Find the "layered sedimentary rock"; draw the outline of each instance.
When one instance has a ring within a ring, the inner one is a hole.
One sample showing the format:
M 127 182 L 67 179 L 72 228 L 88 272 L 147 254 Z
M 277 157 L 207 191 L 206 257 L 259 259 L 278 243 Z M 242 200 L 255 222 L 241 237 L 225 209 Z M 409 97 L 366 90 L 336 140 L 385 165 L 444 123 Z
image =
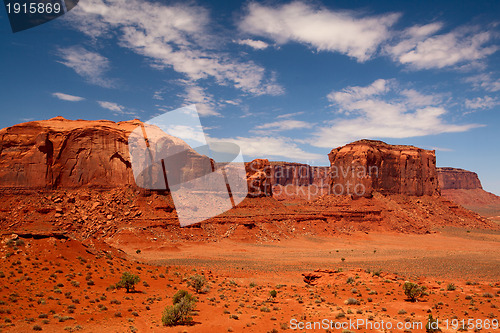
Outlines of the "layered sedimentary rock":
M 455 168 L 446 167 L 437 168 L 438 179 L 441 190 L 454 189 L 482 189 L 481 183 L 477 174 L 473 172 L 461 169 Z
M 271 166 L 271 179 L 272 185 L 280 185 L 285 186 L 289 185 L 300 186 L 305 186 L 314 185 L 321 186 L 329 184 L 329 167 L 315 167 L 307 164 L 284 162 L 270 162 Z
M 483 190 L 482 185 L 477 174 L 473 172 L 456 168 L 442 167 L 437 169 L 439 182 L 441 190 L 442 196 L 466 208 L 500 222 L 500 197 L 495 194 Z
M 130 185 L 135 185 L 129 153 L 128 138 L 131 132 L 143 123 L 138 120 L 126 121 L 117 123 L 104 120 L 93 121 L 77 120 L 68 120 L 61 117 L 57 117 L 49 120 L 24 123 L 0 130 L 0 188 L 72 188 L 84 186 L 107 187 L 114 187 Z M 185 155 L 186 161 L 185 165 L 197 165 L 192 161 L 197 159 L 204 160 L 209 158 L 198 154 L 187 146 L 185 142 L 177 138 L 165 134 L 164 143 L 177 149 L 181 148 L 187 151 Z
M 360 140 L 332 150 L 329 154 L 331 182 L 331 193 L 370 197 L 374 191 L 384 194 L 427 195 L 433 195 L 439 193 L 436 165 L 435 152 L 411 146 L 395 145 L 390 145 L 381 141 L 369 140 Z
M 248 188 L 248 197 L 261 197 L 272 196 L 271 169 L 271 165 L 267 159 L 256 159 L 250 162 L 245 163 L 246 172 Z

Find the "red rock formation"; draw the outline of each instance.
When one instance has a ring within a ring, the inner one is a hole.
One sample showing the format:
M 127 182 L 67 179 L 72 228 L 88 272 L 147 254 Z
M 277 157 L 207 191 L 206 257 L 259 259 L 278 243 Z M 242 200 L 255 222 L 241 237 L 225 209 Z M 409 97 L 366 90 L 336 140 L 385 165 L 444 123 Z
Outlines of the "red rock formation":
M 331 177 L 331 193 L 336 194 L 348 194 L 356 196 L 371 196 L 373 192 L 379 192 L 383 194 L 430 195 L 439 193 L 435 155 L 434 151 L 426 150 L 411 146 L 390 145 L 380 141 L 370 140 L 360 140 L 332 150 L 329 154 Z
M 271 167 L 269 161 L 266 159 L 256 159 L 248 163 L 245 163 L 246 172 L 248 188 L 248 197 L 261 197 L 272 196 L 271 171 Z
M 482 189 L 482 186 L 477 174 L 473 172 L 461 169 L 455 168 L 446 167 L 437 168 L 438 179 L 441 190 L 454 189 Z
M 95 121 L 75 120 L 67 120 L 61 117 L 57 117 L 49 120 L 24 123 L 0 130 L 0 188 L 73 188 L 82 186 L 113 187 L 135 185 L 134 177 L 132 172 L 128 146 L 128 135 L 142 123 L 138 120 L 126 121 L 117 123 L 104 120 Z M 169 143 L 173 146 L 189 147 L 180 139 L 166 135 Z M 204 159 L 208 157 L 201 156 L 190 150 L 188 154 Z
M 442 196 L 464 207 L 482 215 L 493 219 L 500 222 L 500 197 L 492 193 L 483 190 L 482 186 L 477 174 L 473 172 L 461 169 L 445 167 L 437 168 L 438 174 L 438 178 L 441 190 Z
M 271 179 L 272 185 L 277 185 L 288 186 L 286 185 L 303 186 L 315 185 L 320 187 L 329 184 L 329 167 L 315 167 L 305 164 L 286 162 L 270 162 L 271 166 Z

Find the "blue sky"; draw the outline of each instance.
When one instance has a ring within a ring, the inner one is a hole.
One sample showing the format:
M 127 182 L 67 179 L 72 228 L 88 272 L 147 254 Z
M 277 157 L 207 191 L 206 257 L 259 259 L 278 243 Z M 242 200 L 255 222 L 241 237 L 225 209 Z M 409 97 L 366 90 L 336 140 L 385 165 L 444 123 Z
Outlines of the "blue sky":
M 408 144 L 436 151 L 438 166 L 459 167 L 477 172 L 486 190 L 500 194 L 499 164 L 500 74 L 500 1 L 242 1 L 205 1 L 81 0 L 76 8 L 62 17 L 43 25 L 15 34 L 11 32 L 4 7 L 0 10 L 1 128 L 25 121 L 45 119 L 61 115 L 69 119 L 108 119 L 116 121 L 138 118 L 145 121 L 164 112 L 195 103 L 208 138 L 239 143 L 247 160 L 257 157 L 328 165 L 327 153 L 333 148 L 361 138 L 379 139 L 392 144 Z

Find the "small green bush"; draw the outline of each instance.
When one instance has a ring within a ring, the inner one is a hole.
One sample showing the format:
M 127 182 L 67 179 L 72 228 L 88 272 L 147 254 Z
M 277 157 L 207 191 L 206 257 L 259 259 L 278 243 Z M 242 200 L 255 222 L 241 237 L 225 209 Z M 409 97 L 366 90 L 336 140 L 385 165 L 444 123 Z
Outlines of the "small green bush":
M 438 324 L 438 319 L 434 319 L 431 314 L 429 314 L 428 319 L 426 326 L 426 332 L 428 333 L 432 333 L 441 332 L 441 329 L 439 329 Z
M 354 298 L 348 298 L 345 302 L 346 305 L 358 305 L 360 304 L 359 300 L 358 300 Z
M 408 298 L 409 300 L 413 302 L 417 301 L 417 299 L 425 294 L 426 287 L 424 286 L 419 286 L 418 284 L 407 281 L 403 284 L 403 289 L 405 294 Z
M 184 323 L 188 323 L 192 321 L 192 314 L 195 306 L 196 298 L 194 297 L 186 291 L 180 290 L 173 296 L 173 305 L 165 308 L 162 315 L 162 323 L 166 326 L 172 326 Z
M 139 276 L 132 274 L 128 272 L 124 272 L 121 278 L 121 279 L 116 285 L 117 288 L 126 288 L 127 293 L 128 293 L 132 290 L 133 291 L 135 290 L 135 286 L 140 280 Z
M 195 291 L 197 293 L 208 291 L 206 285 L 206 280 L 204 276 L 197 274 L 190 277 L 190 281 L 188 281 L 188 286 L 192 287 Z
M 178 303 L 184 298 L 185 298 L 189 301 L 194 303 L 195 302 L 197 301 L 196 297 L 193 296 L 188 292 L 184 290 L 179 290 L 174 295 L 172 300 L 173 304 L 177 304 Z

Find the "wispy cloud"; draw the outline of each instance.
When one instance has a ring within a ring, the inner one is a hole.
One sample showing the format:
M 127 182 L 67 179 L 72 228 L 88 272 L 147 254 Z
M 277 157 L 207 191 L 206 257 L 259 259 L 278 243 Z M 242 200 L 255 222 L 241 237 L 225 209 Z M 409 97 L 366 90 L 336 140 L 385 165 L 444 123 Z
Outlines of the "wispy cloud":
M 275 118 L 280 119 L 287 118 L 291 118 L 295 116 L 304 114 L 304 112 L 302 111 L 300 112 L 288 113 L 280 115 L 279 115 Z
M 269 45 L 269 44 L 260 40 L 246 39 L 242 39 L 244 40 L 238 40 L 237 43 L 241 45 L 244 45 L 249 46 L 254 49 L 261 50 L 265 49 L 270 46 Z
M 469 109 L 474 109 L 472 110 L 481 109 L 490 109 L 498 105 L 500 105 L 500 102 L 498 98 L 493 98 L 489 96 L 485 96 L 483 97 L 477 97 L 473 99 L 466 99 L 465 102 L 465 106 Z
M 110 111 L 115 115 L 121 115 L 134 116 L 135 118 L 139 118 L 137 114 L 134 110 L 127 109 L 127 108 L 119 104 L 114 102 L 104 101 L 97 101 L 97 102 L 101 107 Z
M 52 97 L 53 96 L 61 100 L 75 102 L 77 102 L 85 100 L 85 98 L 77 96 L 67 94 L 59 92 L 54 92 L 56 93 L 52 93 Z
M 242 19 L 239 25 L 240 31 L 253 35 L 271 39 L 278 44 L 284 44 L 290 42 L 296 42 L 305 44 L 319 51 L 328 51 L 341 53 L 356 59 L 361 62 L 368 60 L 375 54 L 381 43 L 387 40 L 390 36 L 389 28 L 398 20 L 400 14 L 390 14 L 375 16 L 368 16 L 362 17 L 354 12 L 348 11 L 335 11 L 315 6 L 309 3 L 298 1 L 274 6 L 263 5 L 255 2 L 250 3 L 246 14 Z
M 274 95 L 283 93 L 283 89 L 265 69 L 251 61 L 239 61 L 228 54 L 217 50 L 223 43 L 223 39 L 212 33 L 209 12 L 203 7 L 179 3 L 170 5 L 166 5 L 159 2 L 110 0 L 105 2 L 101 0 L 90 0 L 80 3 L 70 14 L 75 23 L 75 27 L 93 38 L 104 38 L 110 36 L 117 36 L 120 46 L 127 48 L 149 59 L 154 69 L 170 68 L 179 73 L 184 74 L 189 81 L 197 81 L 210 78 L 222 85 L 230 85 L 245 92 L 257 95 L 267 94 Z M 100 29 L 92 29 L 93 25 L 97 25 Z
M 480 31 L 474 27 L 462 27 L 455 29 L 451 32 L 438 34 L 443 28 L 443 24 L 438 22 L 425 25 L 418 25 L 408 28 L 401 34 L 400 41 L 394 45 L 387 46 L 386 50 L 391 57 L 396 61 L 415 69 L 421 69 L 442 68 L 451 66 L 468 65 L 473 65 L 492 54 L 498 50 L 498 46 L 492 44 L 491 42 L 494 38 L 494 34 L 488 31 Z
M 123 112 L 125 109 L 125 107 L 116 103 L 107 101 L 97 101 L 97 102 L 102 108 L 107 109 L 114 112 L 119 113 L 123 113 Z
M 482 73 L 484 74 L 480 74 L 472 76 L 466 79 L 466 82 L 472 83 L 475 88 L 479 89 L 483 89 L 490 92 L 495 92 L 500 91 L 500 79 L 494 79 L 492 73 Z
M 314 124 L 303 121 L 290 119 L 284 119 L 286 120 L 281 120 L 256 126 L 254 132 L 262 133 L 271 132 L 277 132 L 293 130 L 304 129 L 308 129 L 313 128 Z
M 178 80 L 185 87 L 185 92 L 179 95 L 185 100 L 185 105 L 196 104 L 198 113 L 202 116 L 221 116 L 221 114 L 216 111 L 217 105 L 212 95 L 206 92 L 204 88 L 203 88 L 191 81 L 185 80 Z
M 339 109 L 339 113 L 350 115 L 346 117 L 339 117 L 331 121 L 329 125 L 318 128 L 308 141 L 313 146 L 329 148 L 336 147 L 361 138 L 402 138 L 431 135 L 443 133 L 462 132 L 481 126 L 477 124 L 456 125 L 447 123 L 443 118 L 447 113 L 438 96 L 427 96 L 414 91 L 401 89 L 396 80 L 375 80 L 371 85 L 362 87 L 358 86 L 348 87 L 340 91 L 333 91 L 326 97 Z
M 89 82 L 104 87 L 112 87 L 113 83 L 112 80 L 105 78 L 104 73 L 109 69 L 109 60 L 105 57 L 95 52 L 90 51 L 80 46 L 75 46 L 71 47 L 58 49 L 58 54 L 61 59 L 60 63 L 74 70 L 79 75 L 86 79 Z

